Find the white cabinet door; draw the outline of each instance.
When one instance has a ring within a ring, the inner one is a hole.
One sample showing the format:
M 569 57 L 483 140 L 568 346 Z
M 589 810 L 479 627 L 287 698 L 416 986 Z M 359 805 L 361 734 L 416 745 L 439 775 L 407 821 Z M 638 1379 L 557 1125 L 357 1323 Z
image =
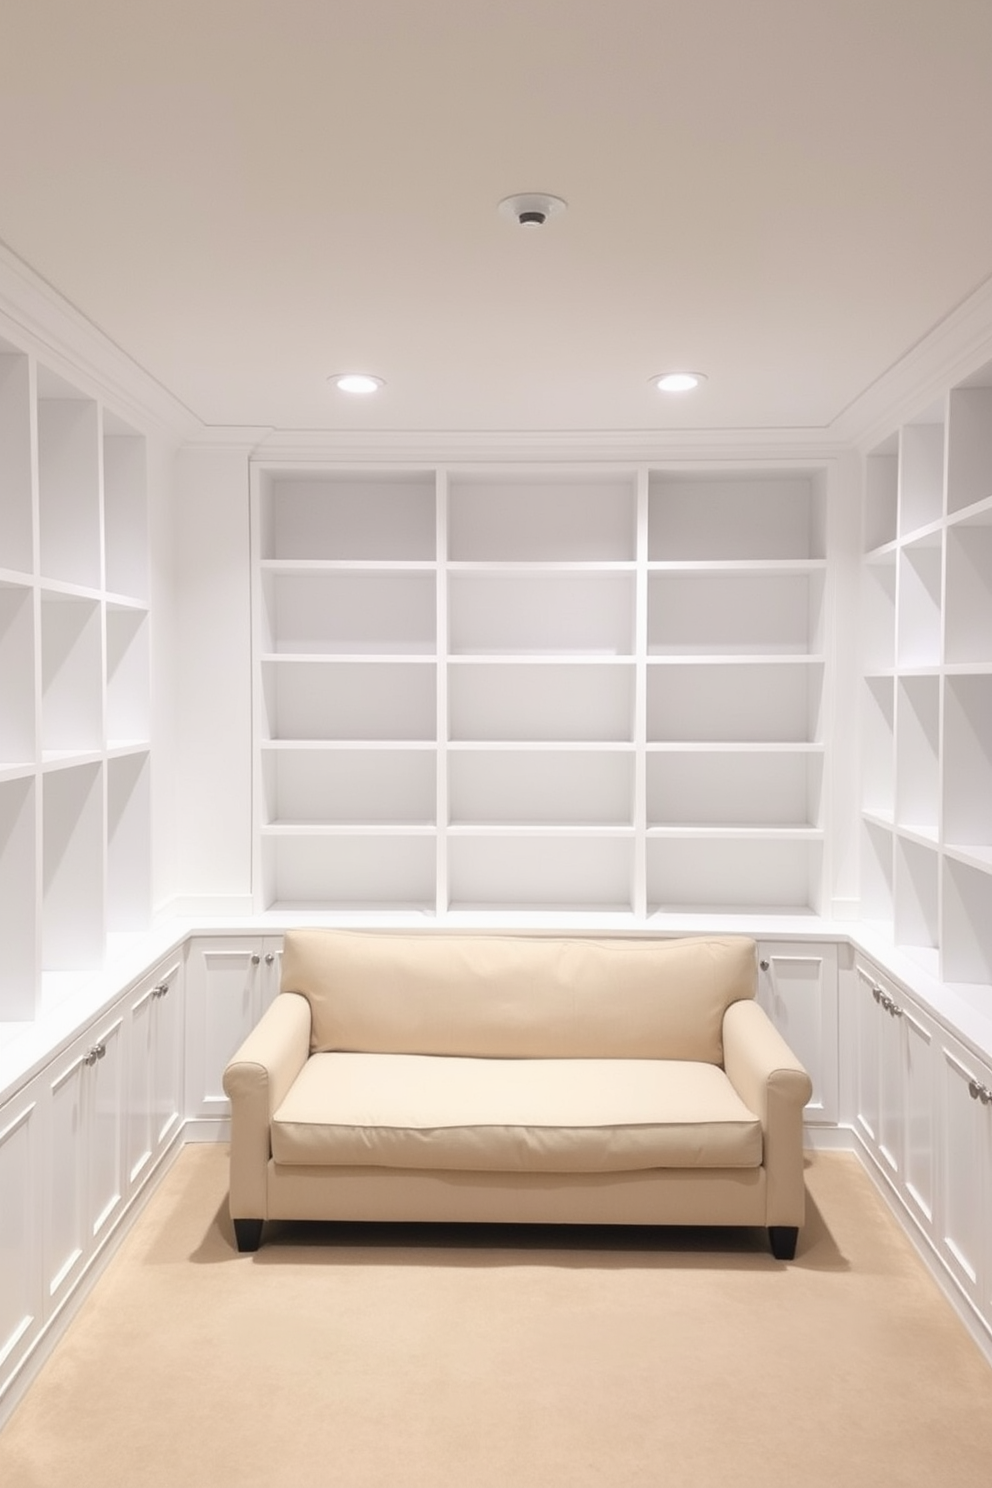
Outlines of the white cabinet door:
M 992 1324 L 992 1235 L 989 1228 L 992 1215 L 992 1179 L 988 1170 L 992 1159 L 992 1074 L 955 1040 L 941 1034 L 937 1052 L 941 1138 L 939 1160 L 940 1220 L 937 1239 L 939 1251 L 964 1293 Z
M 45 1314 L 41 1266 L 43 1197 L 43 1085 L 38 1079 L 0 1108 L 0 1301 L 0 1400 L 23 1358 L 36 1339 Z
M 71 1288 L 116 1221 L 124 1206 L 125 1042 L 128 1012 L 126 1003 L 120 1003 L 48 1068 L 45 1078 L 49 1108 L 48 1138 L 49 1142 L 47 1224 L 45 1251 L 45 1272 L 50 1305 L 54 1309 Z
M 757 999 L 810 1074 L 814 1091 L 805 1111 L 805 1121 L 812 1124 L 834 1124 L 838 1118 L 838 1003 L 837 948 L 835 944 L 761 943 L 758 948 L 759 970 Z
M 934 1024 L 897 985 L 868 963 L 856 964 L 856 1131 L 923 1231 L 933 1233 L 936 1184 L 935 1177 Z
M 278 991 L 281 950 L 280 938 L 220 936 L 193 938 L 187 949 L 186 969 L 187 1011 L 186 1034 L 186 1116 L 199 1120 L 223 1120 L 229 1118 L 229 1104 L 222 1087 L 223 1072 L 230 1059 Z
M 130 997 L 130 1033 L 127 1138 L 127 1178 L 132 1193 L 144 1182 L 159 1157 L 178 1132 L 182 1120 L 183 1100 L 182 1034 L 183 1024 L 182 987 L 182 962 L 178 959 L 163 963 L 141 981 Z

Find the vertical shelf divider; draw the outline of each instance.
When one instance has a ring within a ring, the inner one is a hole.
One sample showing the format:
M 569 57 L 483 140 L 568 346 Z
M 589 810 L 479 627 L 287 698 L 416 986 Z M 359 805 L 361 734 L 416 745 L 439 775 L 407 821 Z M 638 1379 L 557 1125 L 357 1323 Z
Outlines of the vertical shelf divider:
M 635 675 L 633 733 L 634 746 L 633 855 L 632 906 L 635 919 L 642 923 L 648 914 L 647 867 L 647 673 L 648 604 L 649 470 L 643 466 L 638 469 L 636 479 L 636 533 L 635 630 Z
M 449 805 L 449 718 L 448 695 L 449 650 L 448 645 L 448 578 L 447 574 L 449 507 L 448 499 L 449 491 L 448 471 L 446 467 L 437 470 L 435 476 L 436 644 L 435 656 L 436 678 L 436 891 L 435 918 L 442 919 L 447 912 L 449 902 L 448 839 Z

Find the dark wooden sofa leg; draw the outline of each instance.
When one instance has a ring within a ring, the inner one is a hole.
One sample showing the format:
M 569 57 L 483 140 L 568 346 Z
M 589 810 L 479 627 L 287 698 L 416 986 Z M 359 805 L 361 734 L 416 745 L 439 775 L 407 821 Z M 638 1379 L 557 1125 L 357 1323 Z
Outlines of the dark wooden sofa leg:
M 769 1226 L 768 1231 L 771 1250 L 773 1255 L 776 1259 L 786 1261 L 794 1259 L 798 1240 L 799 1227 L 787 1226 Z
M 242 1218 L 233 1220 L 236 1241 L 238 1251 L 242 1253 L 258 1251 L 260 1243 L 263 1223 L 262 1219 Z

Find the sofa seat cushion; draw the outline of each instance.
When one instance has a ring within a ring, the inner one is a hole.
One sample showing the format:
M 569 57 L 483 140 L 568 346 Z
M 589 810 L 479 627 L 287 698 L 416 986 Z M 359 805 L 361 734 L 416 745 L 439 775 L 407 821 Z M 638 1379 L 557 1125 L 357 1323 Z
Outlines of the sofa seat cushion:
M 633 1059 L 494 1059 L 420 1055 L 330 1053 L 311 1056 L 272 1118 L 272 1156 L 278 1164 L 300 1166 L 383 1166 L 388 1168 L 514 1172 L 581 1173 L 659 1168 L 753 1168 L 763 1162 L 760 1120 L 745 1106 L 721 1068 L 708 1063 Z

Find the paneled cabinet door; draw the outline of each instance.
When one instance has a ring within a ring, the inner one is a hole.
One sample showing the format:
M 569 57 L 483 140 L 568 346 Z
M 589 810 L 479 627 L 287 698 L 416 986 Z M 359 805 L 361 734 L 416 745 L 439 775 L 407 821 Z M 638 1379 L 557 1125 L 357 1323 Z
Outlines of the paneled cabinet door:
M 132 992 L 130 999 L 129 1089 L 127 1135 L 127 1176 L 131 1191 L 139 1188 L 180 1129 L 183 1109 L 182 1062 L 183 1005 L 182 1000 L 182 961 L 178 959 L 163 963 Z
M 838 1118 L 838 1022 L 837 947 L 833 944 L 763 943 L 758 946 L 759 967 L 758 1000 L 809 1073 L 813 1083 L 813 1093 L 804 1113 L 807 1124 L 835 1124 Z
M 0 1108 L 0 1399 L 39 1332 L 44 1315 L 40 1230 L 43 1144 L 41 1095 L 44 1087 L 36 1080 Z
M 49 1107 L 48 1218 L 45 1251 L 45 1271 L 50 1310 L 58 1306 L 113 1226 L 125 1203 L 124 1152 L 126 1003 L 119 1003 L 45 1072 Z
M 856 964 L 856 1020 L 855 1121 L 858 1134 L 926 1234 L 933 1233 L 935 1182 L 934 1068 L 934 1026 L 898 986 L 867 963 Z
M 229 1117 L 229 1104 L 222 1087 L 222 1076 L 228 1062 L 278 991 L 281 948 L 280 938 L 219 936 L 193 938 L 187 949 L 186 971 L 187 1011 L 186 1038 L 187 1069 L 186 1108 L 189 1118 L 220 1121 Z
M 940 1220 L 937 1246 L 961 1288 L 988 1321 L 992 1324 L 992 1176 L 989 1171 L 992 1160 L 992 1073 L 948 1035 L 939 1036 L 937 1058 L 941 1136 L 939 1159 Z

